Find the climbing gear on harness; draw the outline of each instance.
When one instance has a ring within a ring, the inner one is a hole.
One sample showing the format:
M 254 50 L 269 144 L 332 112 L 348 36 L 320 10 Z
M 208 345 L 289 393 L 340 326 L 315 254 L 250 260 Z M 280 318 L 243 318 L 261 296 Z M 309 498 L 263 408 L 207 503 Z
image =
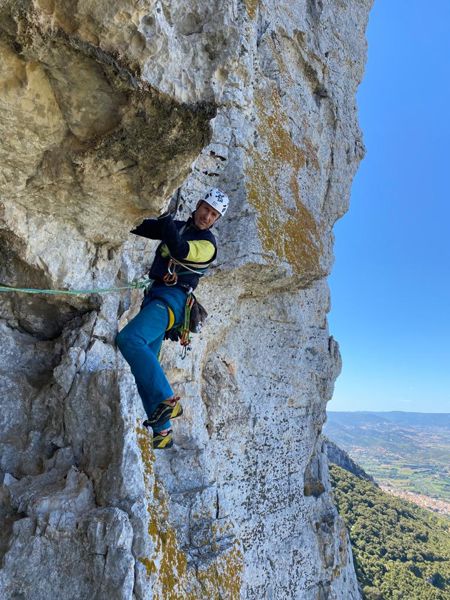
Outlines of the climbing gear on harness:
M 162 424 L 171 419 L 179 417 L 183 414 L 183 410 L 179 402 L 180 398 L 178 397 L 173 398 L 173 402 L 165 401 L 159 404 L 154 411 L 144 423 L 144 426 L 154 428 Z
M 172 430 L 170 429 L 166 434 L 155 433 L 153 439 L 153 449 L 165 449 L 169 448 L 173 446 L 173 439 Z
M 225 214 L 229 204 L 229 199 L 227 195 L 218 188 L 213 188 L 205 195 L 204 201 L 220 213 L 221 217 Z
M 208 315 L 206 310 L 198 301 L 193 294 L 191 294 L 194 298 L 194 303 L 191 309 L 190 321 L 189 328 L 192 333 L 200 333 L 204 323 Z
M 192 308 L 195 301 L 193 294 L 188 294 L 185 307 L 185 311 L 184 320 L 182 325 L 180 329 L 180 343 L 183 347 L 183 351 L 182 358 L 185 358 L 187 350 L 190 345 L 191 340 L 190 337 L 190 321 Z
M 208 267 L 202 268 L 192 268 L 191 263 L 184 262 L 180 260 L 170 257 L 167 268 L 167 273 L 163 277 L 164 283 L 168 286 L 173 286 L 177 284 L 179 275 L 186 275 L 190 273 L 194 273 L 200 277 L 204 275 Z M 184 271 L 177 270 L 178 267 L 183 267 Z
M 193 293 L 189 293 L 187 299 L 185 309 L 185 315 L 183 324 L 180 329 L 180 344 L 183 346 L 182 359 L 186 358 L 187 351 L 191 351 L 191 340 L 190 333 L 199 333 L 206 319 L 208 313 L 204 308 L 197 300 Z
M 194 294 L 191 292 L 187 294 L 183 323 L 176 328 L 166 329 L 165 338 L 174 341 L 179 341 L 183 348 L 182 353 L 182 359 L 186 358 L 187 352 L 191 350 L 191 333 L 198 333 L 200 332 L 208 314 L 205 308 L 199 303 Z
M 172 258 L 171 260 L 170 258 L 168 265 L 168 272 L 163 276 L 163 280 L 166 285 L 169 286 L 173 286 L 177 284 L 178 279 L 178 275 L 176 272 L 176 267 L 175 263 Z
M 146 278 L 144 279 L 136 280 L 123 286 L 106 288 L 82 289 L 75 290 L 49 289 L 43 289 L 7 286 L 4 285 L 0 286 L 0 292 L 11 292 L 31 294 L 63 295 L 78 295 L 101 294 L 111 293 L 131 289 L 140 289 L 142 288 L 147 289 L 153 280 Z

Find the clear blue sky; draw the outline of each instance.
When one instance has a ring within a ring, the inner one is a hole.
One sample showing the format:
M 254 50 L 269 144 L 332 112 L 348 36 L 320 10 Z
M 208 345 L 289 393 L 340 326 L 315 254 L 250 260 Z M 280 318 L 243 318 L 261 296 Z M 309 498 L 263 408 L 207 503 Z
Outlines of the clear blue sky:
M 417 0 L 375 0 L 367 32 L 369 48 L 365 75 L 358 94 L 359 119 L 367 152 L 353 183 L 350 211 L 335 226 L 335 264 L 330 280 L 332 307 L 329 317 L 330 333 L 339 341 L 343 362 L 343 371 L 336 383 L 334 398 L 328 405 L 328 410 L 396 410 L 430 412 L 450 412 L 450 0 L 436 0 L 429 5 Z

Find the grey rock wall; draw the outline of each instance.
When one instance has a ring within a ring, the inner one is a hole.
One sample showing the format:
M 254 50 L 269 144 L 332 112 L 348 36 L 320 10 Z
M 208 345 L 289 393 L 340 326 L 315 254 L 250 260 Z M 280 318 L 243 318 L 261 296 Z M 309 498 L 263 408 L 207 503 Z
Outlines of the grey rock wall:
M 327 457 L 329 462 L 334 464 L 344 469 L 360 478 L 373 483 L 377 485 L 373 477 L 364 471 L 364 469 L 354 461 L 345 451 L 332 441 L 330 439 L 324 438 L 325 440 Z
M 364 151 L 357 120 L 355 93 L 363 73 L 366 48 L 364 33 L 371 0 L 277 2 L 155 1 L 22 0 L 0 2 L 0 165 L 0 282 L 12 286 L 83 289 L 114 286 L 145 274 L 152 257 L 153 243 L 127 235 L 129 230 L 146 216 L 155 216 L 181 184 L 181 215 L 188 215 L 207 188 L 218 185 L 229 193 L 233 205 L 217 229 L 220 251 L 216 265 L 197 293 L 212 316 L 184 361 L 175 345 L 166 345 L 162 357 L 172 383 L 183 398 L 184 418 L 174 425 L 175 448 L 154 456 L 148 434 L 142 428 L 143 411 L 129 369 L 113 345 L 116 332 L 139 308 L 141 291 L 81 296 L 0 294 L 1 481 L 0 596 L 7 598 L 109 599 L 359 598 L 347 534 L 332 502 L 321 430 L 340 364 L 338 345 L 328 333 L 329 294 L 326 279 L 332 265 L 333 223 L 346 212 L 352 178 Z

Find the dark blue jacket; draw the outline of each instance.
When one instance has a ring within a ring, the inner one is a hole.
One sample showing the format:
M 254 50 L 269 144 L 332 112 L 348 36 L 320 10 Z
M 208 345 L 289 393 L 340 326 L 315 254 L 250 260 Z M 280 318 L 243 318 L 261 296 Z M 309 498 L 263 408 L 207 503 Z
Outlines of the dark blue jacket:
M 197 287 L 199 279 L 217 256 L 217 246 L 215 238 L 211 231 L 198 229 L 195 225 L 192 216 L 186 221 L 174 221 L 170 213 L 157 219 L 147 219 L 130 233 L 151 239 L 162 240 L 155 252 L 155 257 L 150 269 L 149 276 L 156 281 L 163 282 L 164 275 L 168 273 L 168 269 L 171 257 L 176 261 L 172 266 L 177 274 L 178 279 L 175 287 L 186 289 Z M 203 241 L 207 243 L 197 243 Z

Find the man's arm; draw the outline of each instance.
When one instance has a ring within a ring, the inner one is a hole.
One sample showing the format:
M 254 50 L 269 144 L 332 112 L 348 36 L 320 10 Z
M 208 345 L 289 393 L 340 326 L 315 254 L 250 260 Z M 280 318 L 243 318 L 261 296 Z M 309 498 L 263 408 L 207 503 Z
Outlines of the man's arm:
M 163 231 L 163 227 L 160 219 L 146 219 L 139 225 L 135 229 L 131 230 L 131 233 L 150 239 L 162 240 Z
M 190 263 L 207 264 L 211 262 L 215 255 L 216 251 L 214 244 L 210 241 L 206 240 L 197 240 L 195 241 L 189 241 L 189 253 L 185 258 L 185 262 Z
M 166 244 L 171 255 L 177 259 L 195 263 L 209 263 L 215 255 L 215 246 L 210 240 L 202 240 L 188 241 L 182 240 L 178 230 L 171 216 L 171 214 L 159 219 L 159 221 L 163 222 L 164 230 L 162 239 Z

